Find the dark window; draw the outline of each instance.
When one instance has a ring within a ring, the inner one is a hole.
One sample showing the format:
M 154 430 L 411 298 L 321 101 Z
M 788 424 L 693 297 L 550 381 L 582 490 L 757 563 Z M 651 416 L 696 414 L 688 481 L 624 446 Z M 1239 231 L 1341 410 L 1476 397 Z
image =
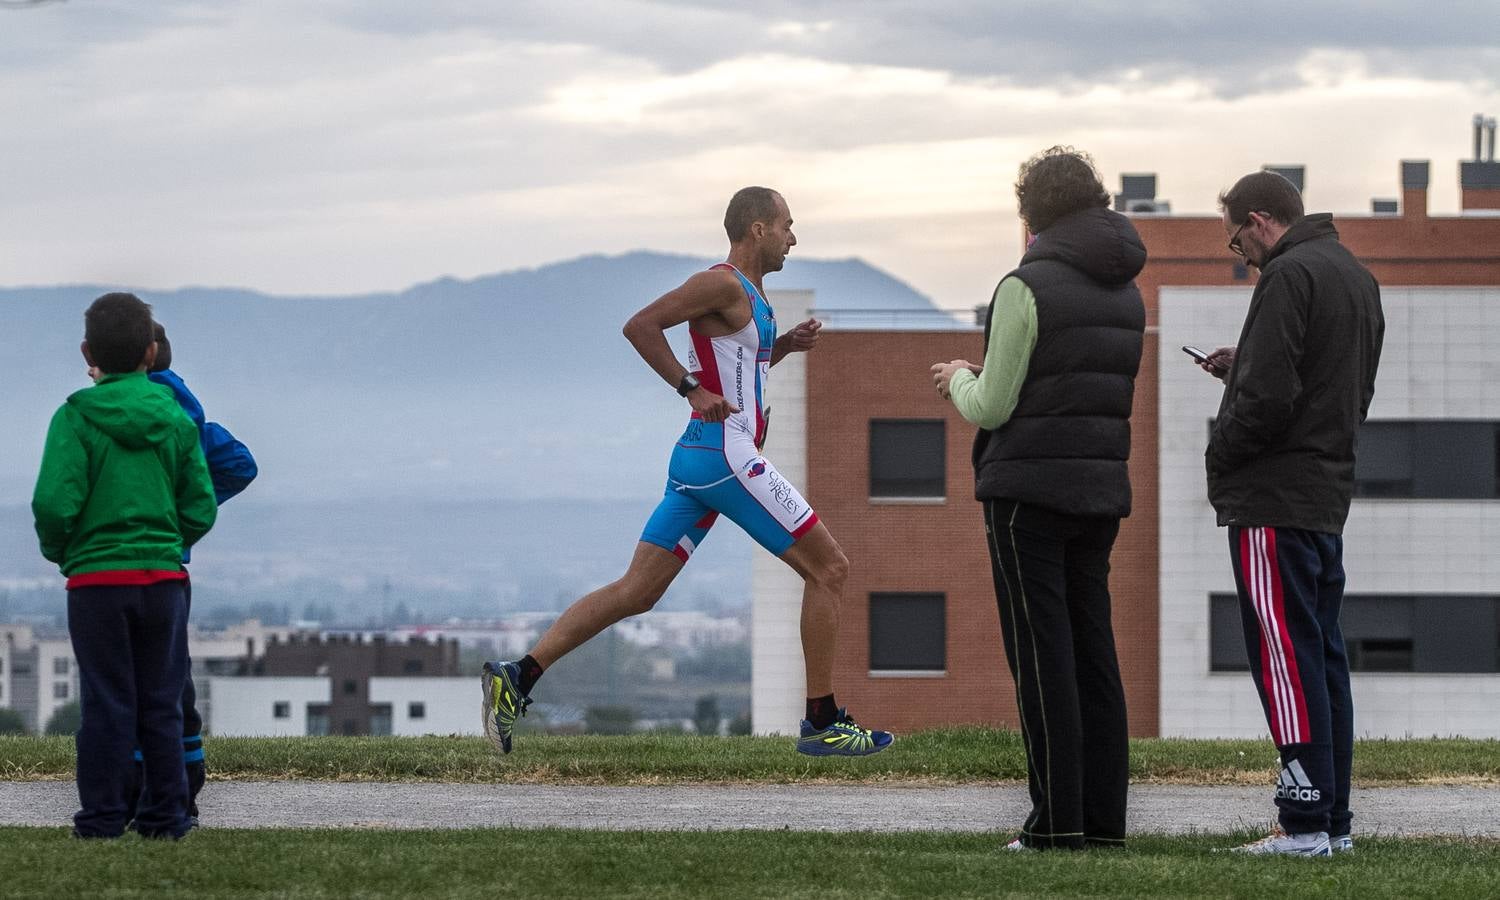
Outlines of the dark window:
M 55 657 L 53 669 L 55 675 L 68 675 L 70 667 L 69 659 L 66 657 Z
M 356 681 L 351 679 L 344 680 L 342 690 L 345 695 L 355 695 L 358 691 L 358 685 Z
M 1351 672 L 1486 673 L 1500 672 L 1500 597 L 1472 595 L 1345 595 L 1340 618 Z M 1212 671 L 1247 671 L 1248 667 L 1238 600 L 1233 594 L 1215 594 L 1210 597 L 1210 659 Z
M 941 593 L 872 593 L 870 597 L 869 620 L 870 670 L 943 671 L 946 667 L 945 643 L 946 639 L 945 595 Z
M 425 719 L 425 703 L 419 702 L 410 702 L 408 709 L 408 716 L 412 719 Z
M 369 723 L 369 734 L 375 736 L 387 736 L 392 734 L 392 707 L 388 704 L 372 705 Z
M 54 699 L 65 700 L 69 698 L 69 684 L 66 682 L 55 682 L 53 686 L 53 693 Z
M 290 718 L 290 703 L 285 701 L 277 701 L 273 703 L 273 717 L 279 719 L 285 719 Z
M 359 723 L 354 719 L 344 719 L 342 725 L 342 734 L 347 736 L 359 734 Z
M 325 736 L 330 734 L 331 725 L 328 706 L 324 705 L 308 705 L 306 714 L 307 726 L 307 735 L 312 736 Z
M 408 674 L 413 674 L 422 672 L 424 667 L 423 660 L 419 659 L 405 659 L 403 665 L 403 671 Z
M 875 498 L 921 498 L 945 496 L 945 467 L 946 445 L 944 420 L 870 420 L 869 447 L 870 497 Z
M 1384 420 L 1365 422 L 1358 434 L 1355 475 L 1355 496 L 1369 498 L 1440 499 L 1489 499 L 1500 496 L 1500 439 L 1500 422 L 1467 420 Z

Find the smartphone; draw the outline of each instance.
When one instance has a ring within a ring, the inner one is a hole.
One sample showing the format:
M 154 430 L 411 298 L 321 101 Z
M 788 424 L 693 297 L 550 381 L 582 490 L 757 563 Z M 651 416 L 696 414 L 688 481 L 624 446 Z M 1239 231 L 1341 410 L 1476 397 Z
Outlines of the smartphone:
M 1209 354 L 1196 347 L 1185 345 L 1180 348 L 1197 362 L 1201 364 L 1207 361 Z

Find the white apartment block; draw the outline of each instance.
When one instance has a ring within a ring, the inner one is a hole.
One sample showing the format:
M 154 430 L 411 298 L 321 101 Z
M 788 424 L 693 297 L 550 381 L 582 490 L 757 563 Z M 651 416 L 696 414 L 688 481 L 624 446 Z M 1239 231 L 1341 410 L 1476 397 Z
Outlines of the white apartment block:
M 326 709 L 333 696 L 333 680 L 328 677 L 211 677 L 207 682 L 215 701 L 204 722 L 209 733 L 218 736 L 305 736 L 331 733 Z M 368 679 L 369 707 L 377 712 L 370 718 L 372 735 L 416 736 L 429 735 L 479 735 L 482 731 L 478 709 L 476 680 L 471 677 L 372 677 Z
M 26 625 L 0 624 L 0 708 L 13 709 L 20 714 L 30 732 L 41 733 L 58 708 L 78 698 L 78 671 L 68 637 L 47 632 L 38 633 Z
M 1359 448 L 1358 491 L 1344 535 L 1347 580 L 1343 624 L 1351 661 L 1357 737 L 1500 736 L 1500 504 L 1495 483 L 1500 476 L 1500 366 L 1493 353 L 1500 344 L 1500 288 L 1384 287 L 1386 333 L 1374 400 Z M 1163 288 L 1160 294 L 1160 730 L 1165 737 L 1254 737 L 1268 734 L 1257 694 L 1245 669 L 1226 530 L 1218 527 L 1206 497 L 1203 451 L 1221 396 L 1220 386 L 1175 349 L 1186 343 L 1207 348 L 1236 341 L 1250 297 L 1250 288 Z M 1341 352 L 1332 346 L 1309 352 Z

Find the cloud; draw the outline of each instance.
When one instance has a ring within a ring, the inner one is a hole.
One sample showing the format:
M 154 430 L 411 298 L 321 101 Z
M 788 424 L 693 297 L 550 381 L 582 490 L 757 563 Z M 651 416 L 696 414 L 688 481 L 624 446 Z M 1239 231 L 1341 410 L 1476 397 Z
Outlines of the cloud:
M 597 0 L 554 3 L 522 2 L 493 7 L 452 0 L 416 5 L 348 1 L 324 6 L 330 19 L 355 27 L 401 34 L 466 31 L 531 40 L 565 40 L 606 53 L 643 59 L 667 72 L 691 72 L 736 57 L 781 54 L 852 64 L 927 69 L 1018 85 L 1079 89 L 1103 81 L 1171 82 L 1190 77 L 1228 96 L 1286 90 L 1288 71 L 1307 54 L 1321 50 L 1355 51 L 1384 61 L 1388 75 L 1497 82 L 1497 53 L 1488 16 L 1479 5 L 1444 10 L 1442 16 L 1400 0 L 1341 0 L 1315 4 L 1282 0 L 1259 3 L 1251 14 L 1205 5 L 1195 0 L 1151 0 L 1130 4 L 1096 0 L 1046 6 L 1014 0 L 930 0 L 919 5 L 899 0 L 764 0 L 752 8 L 719 0 Z
M 1080 89 L 1099 82 L 1170 82 L 1189 77 L 1229 96 L 1285 90 L 1296 62 L 1316 51 L 1352 51 L 1378 61 L 1385 74 L 1500 83 L 1492 24 L 1481 3 L 1436 14 L 1403 0 L 1337 0 L 1321 3 L 1268 0 L 1247 14 L 1186 0 L 1147 0 L 1131 4 L 1092 0 L 1046 6 L 1015 0 L 930 0 L 919 5 L 899 0 L 764 0 L 752 8 L 722 0 L 521 0 L 493 5 L 451 0 L 416 3 L 385 0 L 336 0 L 311 5 L 290 0 L 226 3 L 203 0 L 160 0 L 149 5 L 73 0 L 44 9 L 3 13 L 17 37 L 0 46 L 0 69 L 74 57 L 101 43 L 131 44 L 154 33 L 194 23 L 225 34 L 257 21 L 269 24 L 295 46 L 297 34 L 345 34 L 351 39 L 383 37 L 396 41 L 478 38 L 505 44 L 533 43 L 579 47 L 603 55 L 640 59 L 666 72 L 685 73 L 740 57 L 780 54 L 842 63 L 931 70 L 1019 85 Z
M 292 293 L 388 290 L 444 274 L 468 276 L 579 255 L 649 247 L 705 255 L 723 251 L 717 223 L 726 196 L 745 183 L 772 183 L 788 194 L 807 256 L 862 256 L 955 305 L 983 292 L 1018 240 L 1010 183 L 1021 159 L 1054 142 L 1092 150 L 1112 187 L 1118 171 L 1156 171 L 1176 209 L 1205 211 L 1230 175 L 1269 162 L 1308 162 L 1310 195 L 1359 209 L 1371 193 L 1391 193 L 1396 158 L 1464 154 L 1470 114 L 1500 108 L 1499 60 L 1479 11 L 1415 17 L 1397 3 L 1268 4 L 1253 17 L 1210 15 L 1191 2 L 1028 4 L 937 0 L 917 6 L 892 0 L 725 3 L 625 0 L 391 3 L 374 0 L 119 3 L 73 0 L 38 10 L 0 12 L 0 160 L 2 283 L 102 281 L 154 286 L 233 283 Z M 1435 203 L 1452 196 L 1436 177 Z

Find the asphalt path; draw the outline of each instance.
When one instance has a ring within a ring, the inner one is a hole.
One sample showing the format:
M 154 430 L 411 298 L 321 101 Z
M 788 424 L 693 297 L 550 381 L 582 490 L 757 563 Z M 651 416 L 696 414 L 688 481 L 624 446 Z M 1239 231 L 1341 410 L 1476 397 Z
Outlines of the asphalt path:
M 745 830 L 1006 832 L 1015 829 L 1030 808 L 1024 785 L 940 786 L 896 785 L 691 785 L 632 787 L 412 783 L 254 782 L 209 782 L 199 800 L 203 827 L 433 829 L 494 827 L 623 830 Z M 1352 803 L 1355 835 L 1446 835 L 1500 838 L 1500 787 L 1458 786 L 1354 788 Z M 1275 816 L 1269 787 L 1145 785 L 1131 786 L 1128 826 L 1131 833 L 1180 834 L 1266 828 Z M 0 825 L 59 826 L 69 824 L 78 802 L 73 782 L 0 782 Z

